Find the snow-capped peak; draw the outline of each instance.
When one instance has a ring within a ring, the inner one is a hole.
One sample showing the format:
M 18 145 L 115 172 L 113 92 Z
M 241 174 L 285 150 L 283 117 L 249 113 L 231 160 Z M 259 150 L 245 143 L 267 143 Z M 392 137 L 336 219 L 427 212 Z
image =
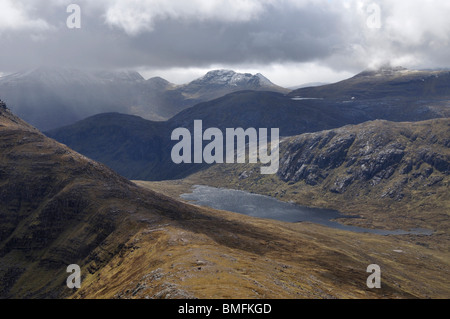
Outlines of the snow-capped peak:
M 255 75 L 248 73 L 238 73 L 232 70 L 221 69 L 223 70 L 216 70 L 210 71 L 204 76 L 192 82 L 194 84 L 226 85 L 231 86 L 237 86 L 253 84 L 253 85 L 270 86 L 274 85 L 269 80 L 259 73 Z

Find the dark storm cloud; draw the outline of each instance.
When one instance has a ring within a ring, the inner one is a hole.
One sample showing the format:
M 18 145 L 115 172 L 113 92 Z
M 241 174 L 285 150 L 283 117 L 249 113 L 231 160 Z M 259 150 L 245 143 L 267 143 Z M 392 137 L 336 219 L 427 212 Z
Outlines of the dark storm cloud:
M 448 64 L 450 25 L 447 21 L 450 10 L 449 1 L 432 1 L 426 6 L 420 1 L 389 1 L 349 0 L 337 1 L 281 0 L 277 1 L 199 0 L 184 1 L 178 0 L 150 0 L 132 1 L 118 0 L 78 1 L 82 11 L 82 29 L 71 30 L 66 27 L 66 6 L 73 1 L 56 0 L 50 1 L 37 0 L 23 1 L 2 0 L 0 7 L 0 36 L 3 48 L 0 52 L 0 71 L 9 72 L 37 65 L 50 64 L 94 68 L 129 68 L 142 67 L 160 69 L 178 67 L 207 67 L 214 64 L 235 65 L 259 65 L 314 62 L 338 70 L 355 70 L 374 64 L 387 62 L 436 67 Z M 367 21 L 371 14 L 370 5 L 374 3 L 380 8 L 382 27 L 374 29 L 369 27 Z
M 230 64 L 237 63 L 269 63 L 281 61 L 308 61 L 325 57 L 333 53 L 333 49 L 342 39 L 343 35 L 339 28 L 341 18 L 316 6 L 309 6 L 294 11 L 289 7 L 274 8 L 261 14 L 256 18 L 249 21 L 231 21 L 168 19 L 158 21 L 152 30 L 131 35 L 120 28 L 106 25 L 100 9 L 82 10 L 82 28 L 78 30 L 69 30 L 64 26 L 67 15 L 63 5 L 41 14 L 54 28 L 34 35 L 28 30 L 17 32 L 15 36 L 5 39 L 9 49 L 0 53 L 1 66 L 2 70 L 37 64 L 70 64 L 89 67 L 134 67 L 143 65 L 161 67 L 203 66 L 220 63 Z
M 324 57 L 330 55 L 342 36 L 339 32 L 332 30 L 338 30 L 336 18 L 331 16 L 319 24 L 312 23 L 312 16 L 320 17 L 318 13 L 306 12 L 287 13 L 278 11 L 262 15 L 260 19 L 251 22 L 226 24 L 211 21 L 186 24 L 181 21 L 162 21 L 153 32 L 143 34 L 131 39 L 127 47 L 143 53 L 140 63 L 155 63 L 161 66 L 203 66 L 218 63 L 232 64 L 249 62 L 254 63 L 270 63 L 276 61 L 307 61 Z

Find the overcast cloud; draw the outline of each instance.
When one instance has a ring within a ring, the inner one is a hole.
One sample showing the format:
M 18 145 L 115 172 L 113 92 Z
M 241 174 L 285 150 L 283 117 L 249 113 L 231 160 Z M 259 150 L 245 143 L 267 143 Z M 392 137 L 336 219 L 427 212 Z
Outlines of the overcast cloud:
M 70 0 L 0 0 L 0 38 L 2 42 L 0 53 L 0 73 L 8 73 L 41 65 L 56 65 L 77 67 L 139 70 L 147 77 L 159 75 L 177 83 L 186 82 L 213 68 L 228 68 L 243 72 L 261 72 L 280 85 L 288 86 L 309 82 L 339 80 L 364 69 L 387 63 L 414 68 L 449 68 L 450 44 L 450 0 L 216 0 Z M 67 7 L 71 2 L 81 6 L 81 29 L 67 29 Z M 377 7 L 381 15 L 377 20 Z

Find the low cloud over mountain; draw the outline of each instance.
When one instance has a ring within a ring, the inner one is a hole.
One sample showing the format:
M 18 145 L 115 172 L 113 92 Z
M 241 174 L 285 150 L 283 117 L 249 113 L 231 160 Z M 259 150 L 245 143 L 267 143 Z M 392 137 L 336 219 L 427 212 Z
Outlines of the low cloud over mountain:
M 135 69 L 156 70 L 177 68 L 186 73 L 192 68 L 210 69 L 216 66 L 237 69 L 257 69 L 285 87 L 311 82 L 336 80 L 317 77 L 318 70 L 327 69 L 334 77 L 342 71 L 349 73 L 388 62 L 417 68 L 426 67 L 448 67 L 450 25 L 448 19 L 450 8 L 448 1 L 433 1 L 427 4 L 420 0 L 403 1 L 381 0 L 312 1 L 308 0 L 269 1 L 251 0 L 246 1 L 222 0 L 169 1 L 161 0 L 127 1 L 123 0 L 107 1 L 77 1 L 81 9 L 81 29 L 71 30 L 66 27 L 68 2 L 54 0 L 18 1 L 4 0 L 0 6 L 0 35 L 5 49 L 0 51 L 0 72 L 14 72 L 21 68 L 28 68 L 38 65 L 56 65 L 94 68 Z M 294 72 L 281 74 L 275 67 L 288 65 Z
M 151 120 L 166 120 L 182 110 L 197 103 L 217 98 L 229 93 L 241 90 L 263 90 L 287 93 L 289 91 L 274 84 L 262 75 L 242 74 L 229 70 L 221 70 L 211 71 L 201 78 L 183 85 L 175 85 L 159 77 L 146 80 L 136 71 L 93 71 L 70 68 L 54 67 L 41 67 L 24 72 L 20 72 L 0 78 L 0 95 L 14 112 L 40 129 L 46 130 L 70 124 L 82 119 L 99 113 L 110 112 L 119 112 L 129 114 L 138 115 Z

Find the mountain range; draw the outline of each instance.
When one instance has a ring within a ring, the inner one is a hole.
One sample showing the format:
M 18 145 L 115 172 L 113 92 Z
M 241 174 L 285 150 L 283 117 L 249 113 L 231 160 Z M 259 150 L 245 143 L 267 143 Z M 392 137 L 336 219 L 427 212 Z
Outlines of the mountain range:
M 194 120 L 202 120 L 205 128 L 214 127 L 224 130 L 228 128 L 279 128 L 281 136 L 285 137 L 331 129 L 378 119 L 398 122 L 407 121 L 420 121 L 450 116 L 449 97 L 446 90 L 446 84 L 450 77 L 450 73 L 446 72 L 439 73 L 438 78 L 443 84 L 436 80 L 436 72 L 424 72 L 406 71 L 401 68 L 369 73 L 365 72 L 340 83 L 294 91 L 288 95 L 274 92 L 244 91 L 235 92 L 211 101 L 200 103 L 179 113 L 167 121 L 155 122 L 124 114 L 112 113 L 95 115 L 72 125 L 45 132 L 47 135 L 83 154 L 107 165 L 127 178 L 146 180 L 159 180 L 181 178 L 206 167 L 200 164 L 188 164 L 176 165 L 171 162 L 170 152 L 175 142 L 170 140 L 171 133 L 175 128 L 184 127 L 192 131 Z M 410 90 L 433 90 L 434 95 L 424 95 L 420 99 L 410 94 Z M 394 83 L 401 83 L 402 89 L 392 96 L 380 93 L 399 87 Z M 360 92 L 371 92 L 373 87 L 376 93 L 356 94 Z M 417 80 L 417 73 L 427 81 Z
M 33 127 L 14 115 L 2 104 L 0 117 L 0 298 L 265 298 L 436 298 L 448 296 L 448 287 L 443 279 L 449 272 L 445 256 L 437 242 L 446 243 L 442 234 L 414 239 L 351 233 L 311 224 L 287 224 L 194 206 L 141 187 L 117 174 L 104 165 L 94 161 L 45 136 Z M 433 134 L 445 129 L 446 121 L 417 124 L 418 129 L 404 134 L 405 153 L 414 148 L 414 142 L 427 143 L 437 140 L 430 148 L 444 148 L 443 140 L 426 134 L 431 127 Z M 331 152 L 333 160 L 341 158 L 333 150 L 341 138 L 359 132 L 359 127 L 337 130 L 334 135 L 326 132 L 317 134 L 315 139 L 323 142 L 323 152 Z M 366 266 L 375 262 L 383 267 L 383 289 L 368 289 Z M 81 289 L 73 290 L 66 287 L 67 265 L 78 264 L 81 270 Z M 291 139 L 286 149 L 294 151 L 311 140 L 307 137 Z M 436 162 L 436 170 L 444 174 L 447 168 Z M 363 143 L 366 137 L 362 136 L 353 143 Z M 282 177 L 289 181 L 283 166 Z M 382 126 L 371 134 L 385 131 Z M 299 158 L 285 168 L 297 165 Z
M 230 70 L 217 70 L 208 72 L 205 76 L 184 85 L 175 85 L 160 77 L 156 77 L 146 80 L 136 71 L 97 71 L 58 67 L 40 67 L 34 69 L 5 76 L 0 78 L 0 95 L 13 111 L 28 122 L 42 130 L 47 130 L 71 124 L 86 117 L 105 112 L 119 112 L 127 114 L 136 115 L 152 120 L 166 120 L 182 110 L 198 103 L 220 97 L 228 93 L 243 90 L 256 90 L 282 92 L 287 93 L 289 90 L 277 86 L 262 75 L 241 74 Z
M 187 101 L 200 97 L 207 100 L 186 108 L 165 121 L 152 121 L 139 116 L 108 111 L 44 133 L 14 114 L 7 103 L 0 101 L 0 298 L 403 298 L 448 298 L 450 294 L 447 278 L 450 274 L 448 258 L 449 228 L 450 138 L 449 71 L 412 71 L 401 68 L 383 68 L 375 71 L 366 71 L 338 83 L 286 92 L 257 91 L 266 81 L 259 75 L 242 75 L 229 71 L 214 71 L 186 86 L 175 86 L 160 78 L 145 80 L 136 73 L 100 73 L 80 78 L 79 90 L 52 72 L 43 80 L 55 95 L 64 85 L 72 94 L 85 92 L 84 82 L 90 89 L 117 85 L 117 98 L 133 91 L 136 83 L 153 86 L 157 92 L 176 90 Z M 203 120 L 204 128 L 280 128 L 280 168 L 275 175 L 260 175 L 259 164 L 235 164 L 219 165 L 191 164 L 177 165 L 171 162 L 170 151 L 175 142 L 170 140 L 172 130 L 181 126 L 193 130 L 194 120 Z M 337 210 L 346 216 L 337 220 L 347 225 L 386 230 L 425 229 L 428 233 L 384 236 L 346 231 L 311 223 L 285 223 L 192 205 L 178 195 L 190 192 L 195 184 L 242 190 L 305 206 Z M 80 265 L 82 287 L 76 291 L 66 287 L 67 265 Z M 382 267 L 382 289 L 369 289 L 366 284 L 370 263 Z M 237 91 L 228 93 L 226 86 Z M 22 98 L 34 99 L 27 93 Z

